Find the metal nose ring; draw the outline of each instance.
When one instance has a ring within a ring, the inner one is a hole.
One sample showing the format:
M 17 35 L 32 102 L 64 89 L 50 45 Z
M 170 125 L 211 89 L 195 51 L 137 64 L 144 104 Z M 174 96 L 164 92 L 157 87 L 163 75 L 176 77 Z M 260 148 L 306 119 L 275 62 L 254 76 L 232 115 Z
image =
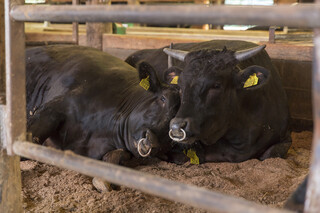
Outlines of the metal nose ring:
M 176 137 L 172 135 L 172 129 L 170 129 L 169 133 L 169 137 L 173 140 L 177 142 L 179 142 L 185 140 L 186 136 L 186 132 L 181 128 L 180 127 L 180 132 L 184 133 L 183 134 L 182 138 Z
M 145 157 L 149 156 L 151 152 L 152 148 L 151 146 L 146 154 L 143 154 L 141 147 L 141 144 L 147 139 L 145 138 L 141 138 L 138 142 L 138 144 L 137 149 L 140 156 Z

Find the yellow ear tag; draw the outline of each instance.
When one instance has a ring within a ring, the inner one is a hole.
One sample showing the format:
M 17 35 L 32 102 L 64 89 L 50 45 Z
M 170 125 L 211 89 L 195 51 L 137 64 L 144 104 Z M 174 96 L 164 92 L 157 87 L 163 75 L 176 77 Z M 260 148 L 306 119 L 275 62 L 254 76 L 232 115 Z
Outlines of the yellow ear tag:
M 199 159 L 197 155 L 196 156 L 196 151 L 191 149 L 190 148 L 187 152 L 187 154 L 185 150 L 184 149 L 184 154 L 188 155 L 186 156 L 190 158 L 190 163 L 193 164 L 199 164 Z
M 141 80 L 139 84 L 140 86 L 146 90 L 148 90 L 150 86 L 149 80 L 149 76 L 147 76 L 147 77 Z
M 243 87 L 244 88 L 245 88 L 257 85 L 258 84 L 258 80 L 259 80 L 256 74 L 257 73 L 253 73 L 246 81 Z
M 170 83 L 171 84 L 178 84 L 178 80 L 179 76 L 175 76 Z

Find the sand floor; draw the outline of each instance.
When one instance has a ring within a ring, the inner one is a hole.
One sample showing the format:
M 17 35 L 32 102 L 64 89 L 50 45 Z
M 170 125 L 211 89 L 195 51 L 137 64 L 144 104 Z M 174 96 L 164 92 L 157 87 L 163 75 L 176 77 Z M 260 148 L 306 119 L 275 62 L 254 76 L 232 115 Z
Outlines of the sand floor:
M 270 206 L 281 208 L 285 201 L 307 174 L 309 169 L 310 152 L 312 140 L 312 132 L 307 131 L 298 133 L 292 133 L 293 143 L 286 159 L 274 158 L 261 161 L 255 159 L 246 161 L 241 163 L 207 163 L 199 165 L 193 165 L 188 162 L 182 165 L 177 165 L 155 159 L 151 160 L 143 160 L 140 165 L 134 167 L 134 169 L 185 183 L 191 184 L 224 193 L 244 198 L 259 203 Z M 117 191 L 99 193 L 98 191 L 94 189 L 91 183 L 92 178 L 73 171 L 63 169 L 34 161 L 29 160 L 21 162 L 23 191 L 22 189 L 23 201 L 23 207 L 26 212 L 53 212 L 57 213 L 72 212 L 88 212 L 92 213 L 101 212 L 113 212 L 117 213 L 128 212 L 148 212 L 152 213 L 159 212 L 190 213 L 207 212 L 179 203 L 170 201 L 152 196 L 139 191 L 124 187 Z

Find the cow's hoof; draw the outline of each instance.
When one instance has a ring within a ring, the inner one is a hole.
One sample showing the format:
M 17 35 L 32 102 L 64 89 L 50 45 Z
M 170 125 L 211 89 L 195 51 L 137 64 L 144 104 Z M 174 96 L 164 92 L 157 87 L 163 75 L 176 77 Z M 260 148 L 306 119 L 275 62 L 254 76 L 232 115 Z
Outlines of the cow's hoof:
M 94 178 L 93 178 L 92 182 L 93 186 L 97 189 L 97 191 L 101 192 L 105 192 L 115 190 L 119 190 L 120 188 L 120 187 L 114 184 L 112 184 L 106 181 L 96 177 Z

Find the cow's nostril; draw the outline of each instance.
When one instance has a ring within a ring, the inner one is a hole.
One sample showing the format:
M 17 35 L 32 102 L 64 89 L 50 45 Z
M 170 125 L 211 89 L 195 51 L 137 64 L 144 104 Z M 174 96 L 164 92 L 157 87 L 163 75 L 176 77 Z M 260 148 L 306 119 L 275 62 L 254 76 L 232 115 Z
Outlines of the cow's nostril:
M 178 123 L 174 123 L 171 125 L 171 129 L 174 131 L 179 131 L 180 129 L 180 125 Z
M 177 122 L 172 122 L 171 127 L 172 130 L 175 131 L 180 131 L 178 130 L 183 129 L 187 126 L 187 122 L 185 121 L 179 121 Z

